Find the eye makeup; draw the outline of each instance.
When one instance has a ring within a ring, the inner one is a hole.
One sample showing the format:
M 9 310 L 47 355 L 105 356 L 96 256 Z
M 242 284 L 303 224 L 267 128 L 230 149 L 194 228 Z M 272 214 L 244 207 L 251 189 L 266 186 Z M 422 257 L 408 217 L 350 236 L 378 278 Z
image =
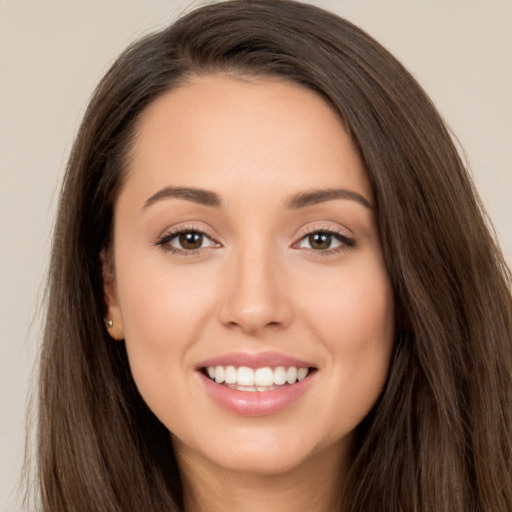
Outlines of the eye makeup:
M 178 255 L 187 256 L 193 256 L 210 249 L 222 248 L 222 244 L 216 240 L 205 230 L 192 225 L 185 226 L 178 227 L 166 232 L 158 238 L 155 244 L 160 247 L 163 251 Z M 302 236 L 290 246 L 294 249 L 307 251 L 315 255 L 330 256 L 348 250 L 356 246 L 356 242 L 354 238 L 331 226 L 319 225 L 315 225 L 303 231 Z
M 166 232 L 158 238 L 155 244 L 160 247 L 163 251 L 173 254 L 188 256 L 196 255 L 210 248 L 218 248 L 222 245 L 204 230 L 192 225 L 178 227 Z

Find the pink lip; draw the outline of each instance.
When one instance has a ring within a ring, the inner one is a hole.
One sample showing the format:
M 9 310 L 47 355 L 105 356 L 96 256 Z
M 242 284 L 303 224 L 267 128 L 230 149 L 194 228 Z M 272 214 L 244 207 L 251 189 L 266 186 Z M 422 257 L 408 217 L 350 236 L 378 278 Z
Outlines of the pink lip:
M 221 407 L 235 414 L 245 416 L 262 416 L 275 414 L 285 409 L 301 397 L 307 390 L 314 380 L 316 372 L 312 372 L 303 380 L 294 384 L 280 386 L 273 390 L 260 392 L 239 391 L 217 383 L 206 375 L 204 369 L 210 367 L 231 365 L 237 367 L 243 366 L 255 369 L 267 366 L 272 367 L 282 366 L 287 367 L 293 366 L 299 368 L 312 368 L 316 367 L 310 363 L 281 353 L 268 351 L 256 354 L 241 352 L 226 354 L 203 361 L 196 366 L 201 383 L 209 396 Z
M 312 364 L 281 353 L 268 351 L 256 354 L 245 353 L 245 352 L 230 353 L 203 361 L 195 367 L 198 369 L 221 365 L 222 366 L 228 366 L 230 365 L 238 367 L 243 366 L 254 369 L 263 367 L 292 366 L 299 368 L 315 367 Z
M 256 391 L 252 392 L 234 390 L 226 386 L 217 383 L 202 373 L 199 374 L 201 381 L 210 397 L 219 405 L 225 409 L 238 415 L 247 416 L 262 416 L 275 414 L 285 409 L 301 397 L 306 391 L 314 379 L 315 374 L 310 375 L 301 381 L 291 385 L 285 385 L 273 390 L 260 392 Z

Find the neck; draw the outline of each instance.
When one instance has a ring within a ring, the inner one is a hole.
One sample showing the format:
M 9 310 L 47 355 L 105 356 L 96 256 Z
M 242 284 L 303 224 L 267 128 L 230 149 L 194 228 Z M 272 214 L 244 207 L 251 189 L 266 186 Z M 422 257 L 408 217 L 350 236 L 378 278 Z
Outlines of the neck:
M 343 479 L 347 468 L 343 461 L 348 457 L 340 457 L 339 450 L 331 449 L 326 453 L 319 454 L 303 462 L 300 466 L 279 474 L 260 474 L 236 472 L 222 468 L 194 454 L 181 454 L 180 465 L 185 486 L 185 512 L 224 512 L 228 511 L 247 512 L 309 512 L 316 510 L 327 512 L 337 512 L 341 511 L 340 498 Z

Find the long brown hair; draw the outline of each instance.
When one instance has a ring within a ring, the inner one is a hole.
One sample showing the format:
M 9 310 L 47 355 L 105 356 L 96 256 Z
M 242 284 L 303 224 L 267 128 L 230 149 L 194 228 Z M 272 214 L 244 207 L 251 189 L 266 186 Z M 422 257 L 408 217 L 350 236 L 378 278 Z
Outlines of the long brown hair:
M 205 6 L 127 48 L 100 83 L 91 101 L 72 150 L 61 195 L 49 276 L 47 315 L 40 369 L 38 440 L 38 472 L 44 511 L 182 511 L 182 483 L 168 432 L 144 403 L 133 384 L 123 342 L 113 342 L 102 323 L 105 313 L 100 252 L 109 246 L 114 206 L 141 112 L 154 100 L 191 76 L 214 72 L 277 77 L 303 85 L 318 93 L 336 110 L 362 156 L 373 189 L 381 242 L 397 305 L 397 338 L 388 380 L 382 395 L 358 429 L 354 457 L 344 489 L 347 512 L 397 511 L 440 512 L 512 510 L 512 320 L 511 279 L 464 166 L 444 124 L 424 92 L 399 62 L 369 36 L 348 22 L 315 7 L 286 0 L 238 0 Z

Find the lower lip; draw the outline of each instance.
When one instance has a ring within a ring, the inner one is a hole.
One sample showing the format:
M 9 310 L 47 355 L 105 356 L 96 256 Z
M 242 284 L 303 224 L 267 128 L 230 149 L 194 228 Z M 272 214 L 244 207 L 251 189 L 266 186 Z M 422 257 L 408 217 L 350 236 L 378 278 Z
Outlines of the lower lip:
M 211 398 L 219 405 L 225 409 L 236 414 L 246 416 L 262 416 L 275 414 L 285 409 L 301 397 L 306 391 L 311 383 L 314 374 L 310 374 L 304 379 L 292 385 L 284 385 L 274 390 L 249 392 L 236 390 L 230 388 L 224 385 L 217 383 L 203 374 L 199 373 L 203 384 Z

